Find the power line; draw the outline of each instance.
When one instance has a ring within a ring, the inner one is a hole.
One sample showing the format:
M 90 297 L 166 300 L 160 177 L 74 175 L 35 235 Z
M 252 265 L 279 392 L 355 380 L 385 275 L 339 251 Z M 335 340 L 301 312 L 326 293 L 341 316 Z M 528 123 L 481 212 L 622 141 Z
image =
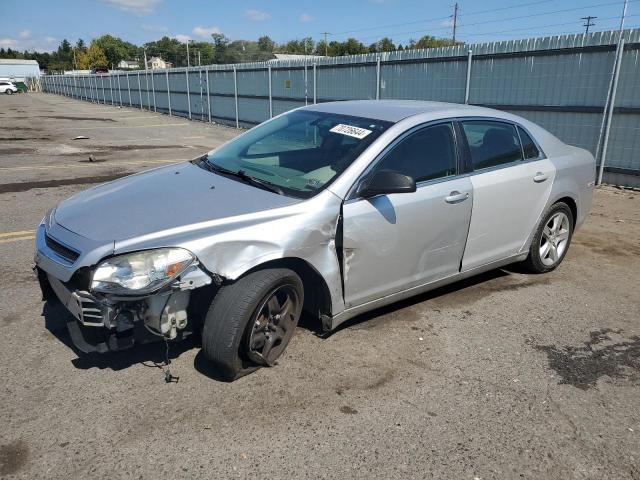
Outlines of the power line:
M 459 24 L 458 27 L 466 27 L 490 24 L 500 22 L 504 22 L 513 20 L 531 18 L 561 13 L 565 13 L 584 9 L 585 8 L 592 8 L 604 6 L 619 5 L 619 0 L 614 2 L 609 2 L 589 5 L 580 7 L 543 12 L 525 15 L 515 16 L 471 23 L 467 23 Z M 448 30 L 449 27 L 439 27 L 426 30 L 418 30 L 390 33 L 386 34 L 385 36 L 403 35 L 428 32 Z M 361 37 L 360 41 L 368 38 L 380 38 L 377 34 L 376 36 Z M 629 0 L 629 2 L 638 2 L 639 0 Z
M 595 22 L 592 22 L 592 20 L 598 18 L 597 16 L 588 16 L 584 17 L 581 17 L 582 20 L 585 20 L 585 22 L 582 26 L 586 27 L 585 32 L 585 34 L 588 34 L 589 30 L 589 27 L 594 26 L 595 26 Z
M 334 33 L 333 35 L 341 35 L 358 32 L 393 27 L 422 23 L 446 20 L 450 19 L 452 17 L 451 16 L 435 17 L 425 19 L 399 23 L 382 25 L 371 27 L 367 27 Z M 530 2 L 504 7 L 482 10 L 470 12 L 465 14 L 467 17 L 477 15 L 518 8 L 546 3 L 554 2 L 557 0 L 537 0 L 539 1 Z
M 519 32 L 526 33 L 528 32 L 539 33 L 539 30 L 529 30 L 523 31 L 521 27 L 512 29 L 498 31 L 484 32 L 469 34 L 470 37 L 478 36 L 498 34 L 502 33 Z M 526 27 L 529 29 L 538 29 L 562 26 L 571 25 L 575 24 L 575 22 L 564 22 L 562 23 L 551 24 L 541 25 L 533 25 Z M 612 20 L 618 21 L 620 18 L 620 16 L 614 16 L 610 17 L 606 17 L 600 18 L 601 21 Z M 567 34 L 574 33 L 579 33 L 582 31 L 580 30 L 572 31 L 568 32 L 562 32 Z M 640 14 L 635 14 L 633 15 L 626 15 L 627 18 L 640 16 Z

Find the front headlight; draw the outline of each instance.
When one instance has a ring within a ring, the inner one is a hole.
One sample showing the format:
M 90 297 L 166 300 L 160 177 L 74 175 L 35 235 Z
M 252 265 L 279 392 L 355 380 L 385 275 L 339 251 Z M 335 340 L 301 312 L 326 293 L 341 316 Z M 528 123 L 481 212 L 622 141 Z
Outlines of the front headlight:
M 91 285 L 91 290 L 107 293 L 141 294 L 155 290 L 165 285 L 188 267 L 196 259 L 189 251 L 179 248 L 162 248 L 113 257 L 99 264 L 93 275 Z

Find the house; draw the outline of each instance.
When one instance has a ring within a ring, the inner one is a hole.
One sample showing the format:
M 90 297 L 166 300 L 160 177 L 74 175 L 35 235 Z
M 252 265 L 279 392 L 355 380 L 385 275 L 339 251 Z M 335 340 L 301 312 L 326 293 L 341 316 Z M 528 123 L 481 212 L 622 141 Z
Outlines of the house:
M 161 57 L 153 56 L 148 60 L 147 64 L 147 68 L 154 69 L 164 69 L 171 68 L 172 64 L 169 62 L 164 61 Z
M 0 77 L 11 79 L 13 81 L 20 81 L 24 82 L 27 78 L 36 77 L 40 77 L 40 70 L 39 65 L 36 60 L 12 59 L 0 59 Z
M 125 70 L 138 69 L 139 67 L 139 62 L 136 60 L 123 60 L 118 63 L 117 67 L 120 69 Z

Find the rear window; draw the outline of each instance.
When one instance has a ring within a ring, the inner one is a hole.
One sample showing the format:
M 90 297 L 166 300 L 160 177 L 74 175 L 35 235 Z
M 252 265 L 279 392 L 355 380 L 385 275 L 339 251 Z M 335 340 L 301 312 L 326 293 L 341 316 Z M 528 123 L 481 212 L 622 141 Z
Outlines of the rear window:
M 474 170 L 488 168 L 523 160 L 522 152 L 519 138 L 516 129 L 512 124 L 495 121 L 462 121 L 462 126 L 470 148 L 472 162 Z

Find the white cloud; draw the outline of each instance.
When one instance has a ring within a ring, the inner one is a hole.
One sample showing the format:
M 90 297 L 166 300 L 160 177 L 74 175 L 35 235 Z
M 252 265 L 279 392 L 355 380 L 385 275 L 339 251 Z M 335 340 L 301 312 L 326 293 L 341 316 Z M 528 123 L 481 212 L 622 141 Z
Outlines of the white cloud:
M 196 26 L 191 32 L 196 36 L 205 39 L 211 39 L 211 34 L 217 34 L 221 33 L 220 29 L 216 26 L 204 27 L 200 26 Z
M 452 27 L 453 25 L 453 19 L 451 18 L 446 20 L 445 20 L 440 23 L 441 26 L 446 27 Z
M 104 3 L 127 12 L 131 12 L 137 15 L 150 15 L 163 0 L 99 0 Z
M 179 34 L 174 36 L 175 39 L 182 43 L 187 43 L 191 38 L 190 36 L 181 34 Z
M 0 48 L 16 48 L 19 42 L 15 39 L 9 38 L 0 38 Z
M 19 33 L 19 38 L 22 39 L 27 39 L 31 36 L 31 32 L 29 30 L 25 30 Z
M 47 44 L 53 44 L 57 42 L 57 38 L 49 36 L 48 36 L 44 38 L 44 39 Z
M 156 25 L 142 24 L 141 27 L 143 30 L 151 32 L 167 32 L 169 28 L 163 25 Z
M 311 15 L 304 13 L 302 13 L 299 17 L 300 22 L 307 23 L 305 22 L 309 22 L 313 20 L 313 18 Z
M 268 20 L 271 16 L 267 13 L 259 10 L 251 9 L 245 12 L 247 17 L 251 20 L 253 21 L 257 21 L 258 22 Z

